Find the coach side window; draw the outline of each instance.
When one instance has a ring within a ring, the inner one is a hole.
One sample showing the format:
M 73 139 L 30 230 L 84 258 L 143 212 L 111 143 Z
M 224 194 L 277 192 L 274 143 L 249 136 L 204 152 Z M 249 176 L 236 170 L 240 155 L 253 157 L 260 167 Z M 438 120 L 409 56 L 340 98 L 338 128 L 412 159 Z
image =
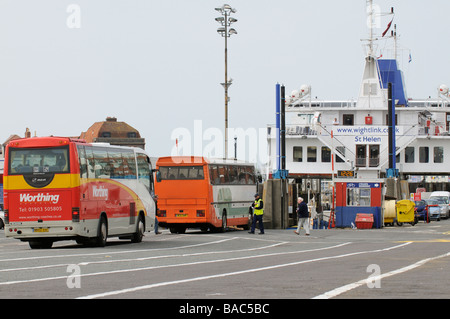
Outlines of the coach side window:
M 80 177 L 83 178 L 87 178 L 87 162 L 85 154 L 85 150 L 83 145 L 77 145 L 78 154 L 79 158 L 80 172 Z
M 121 179 L 124 178 L 124 169 L 122 156 L 121 151 L 120 149 L 109 149 L 108 152 L 109 161 L 111 178 Z
M 138 175 L 139 181 L 140 183 L 144 184 L 148 191 L 150 191 L 151 190 L 150 185 L 151 185 L 150 181 L 150 177 L 151 173 L 148 158 L 146 155 L 142 154 L 137 154 Z
M 222 165 L 218 167 L 219 172 L 220 184 L 227 184 L 229 183 L 228 168 L 227 166 L 222 166 Z
M 134 152 L 131 150 L 122 150 L 123 170 L 124 178 L 129 179 L 136 179 L 136 162 Z
M 218 168 L 216 165 L 210 165 L 209 170 L 210 168 L 210 180 L 212 185 L 216 185 L 220 184 L 220 180 Z
M 232 184 L 237 184 L 239 176 L 238 175 L 238 171 L 236 166 L 229 166 L 228 168 L 229 178 L 229 182 Z
M 246 170 L 248 179 L 247 180 L 247 184 L 254 184 L 256 183 L 255 174 L 255 170 L 253 166 L 249 167 L 247 167 Z
M 94 157 L 92 149 L 92 147 L 86 146 L 85 147 L 86 166 L 87 173 L 87 177 L 90 178 L 95 178 L 95 172 L 94 168 L 95 166 Z
M 111 165 L 109 162 L 108 154 L 106 150 L 107 149 L 99 148 L 93 148 L 94 157 L 94 161 L 95 165 L 94 164 L 95 177 L 98 178 L 110 178 L 111 170 Z

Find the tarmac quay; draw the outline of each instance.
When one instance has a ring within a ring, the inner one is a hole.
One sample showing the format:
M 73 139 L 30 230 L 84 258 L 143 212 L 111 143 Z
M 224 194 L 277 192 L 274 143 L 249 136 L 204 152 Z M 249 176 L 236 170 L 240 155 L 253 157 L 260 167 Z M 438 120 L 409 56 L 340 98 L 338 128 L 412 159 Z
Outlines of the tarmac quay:
M 177 303 L 223 299 L 232 299 L 238 301 L 261 300 L 288 299 L 373 299 L 448 299 L 450 295 L 448 285 L 450 281 L 450 220 L 428 223 L 420 222 L 414 226 L 407 225 L 377 229 L 337 229 L 311 230 L 311 236 L 305 236 L 304 230 L 297 236 L 292 229 L 280 230 L 267 229 L 265 235 L 250 234 L 246 231 L 232 230 L 222 233 L 203 233 L 194 229 L 187 230 L 186 234 L 172 234 L 164 228 L 161 234 L 148 233 L 142 243 L 135 244 L 113 238 L 109 239 L 106 248 L 83 247 L 72 241 L 57 242 L 51 249 L 30 249 L 28 243 L 0 236 L 0 299 L 10 298 L 113 299 L 179 299 Z

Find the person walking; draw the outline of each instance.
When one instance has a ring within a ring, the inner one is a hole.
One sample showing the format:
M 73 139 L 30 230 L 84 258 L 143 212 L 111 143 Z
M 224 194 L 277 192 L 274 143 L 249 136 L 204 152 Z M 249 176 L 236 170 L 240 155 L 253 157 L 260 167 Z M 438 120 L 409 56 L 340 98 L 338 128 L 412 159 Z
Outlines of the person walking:
M 162 234 L 159 231 L 159 226 L 158 228 L 159 222 L 157 218 L 157 214 L 159 211 L 159 210 L 157 206 L 158 196 L 153 192 L 152 191 L 152 196 L 154 200 L 155 204 L 155 224 L 154 231 L 156 235 Z
M 259 194 L 255 194 L 255 200 L 252 206 L 254 208 L 253 219 L 250 234 L 254 234 L 255 232 L 256 224 L 257 220 L 259 223 L 260 234 L 264 234 L 263 215 L 263 201 L 260 197 Z
M 297 230 L 293 231 L 299 236 L 300 232 L 302 226 L 304 228 L 306 232 L 306 236 L 310 236 L 310 227 L 309 222 L 310 224 L 309 217 L 309 213 L 307 204 L 304 202 L 302 197 L 299 197 L 298 200 L 297 214 L 298 216 L 298 225 Z

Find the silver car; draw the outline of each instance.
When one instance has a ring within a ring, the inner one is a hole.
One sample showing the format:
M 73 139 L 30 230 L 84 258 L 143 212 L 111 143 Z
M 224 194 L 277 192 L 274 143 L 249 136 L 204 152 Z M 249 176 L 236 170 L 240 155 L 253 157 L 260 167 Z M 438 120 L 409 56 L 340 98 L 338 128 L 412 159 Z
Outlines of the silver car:
M 441 217 L 442 208 L 438 201 L 434 199 L 428 199 L 426 200 L 425 200 L 427 207 L 429 219 L 431 220 L 433 219 L 439 221 Z
M 442 209 L 441 210 L 441 216 L 439 217 L 447 219 L 450 217 L 450 210 L 449 205 L 448 198 L 442 197 L 433 197 L 433 199 L 437 200 Z

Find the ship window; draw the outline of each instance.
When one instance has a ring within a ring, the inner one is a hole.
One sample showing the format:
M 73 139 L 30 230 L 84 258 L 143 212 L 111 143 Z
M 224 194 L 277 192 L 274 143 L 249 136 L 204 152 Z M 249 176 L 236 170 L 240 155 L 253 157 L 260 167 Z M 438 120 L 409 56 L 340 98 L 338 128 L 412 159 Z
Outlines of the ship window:
M 380 145 L 370 145 L 369 148 L 369 166 L 371 167 L 375 167 L 379 166 L 379 157 L 380 153 L 379 148 L 380 150 Z
M 428 163 L 429 161 L 429 147 L 419 147 L 419 162 L 422 163 Z
M 438 147 L 434 147 L 434 163 L 443 163 L 443 157 L 444 153 L 443 151 L 443 147 L 439 146 Z
M 366 154 L 367 146 L 365 145 L 356 145 L 356 167 L 364 167 L 366 166 L 366 162 L 367 152 Z
M 302 162 L 303 156 L 303 148 L 300 146 L 295 146 L 293 149 L 293 161 L 296 162 Z
M 316 162 L 317 160 L 317 147 L 315 146 L 308 146 L 307 151 L 307 162 Z
M 414 163 L 414 147 L 406 147 L 405 150 L 405 163 Z
M 354 115 L 352 114 L 343 114 L 343 125 L 352 126 L 354 125 Z
M 331 162 L 331 152 L 330 148 L 324 146 L 321 148 L 321 152 L 322 162 Z

